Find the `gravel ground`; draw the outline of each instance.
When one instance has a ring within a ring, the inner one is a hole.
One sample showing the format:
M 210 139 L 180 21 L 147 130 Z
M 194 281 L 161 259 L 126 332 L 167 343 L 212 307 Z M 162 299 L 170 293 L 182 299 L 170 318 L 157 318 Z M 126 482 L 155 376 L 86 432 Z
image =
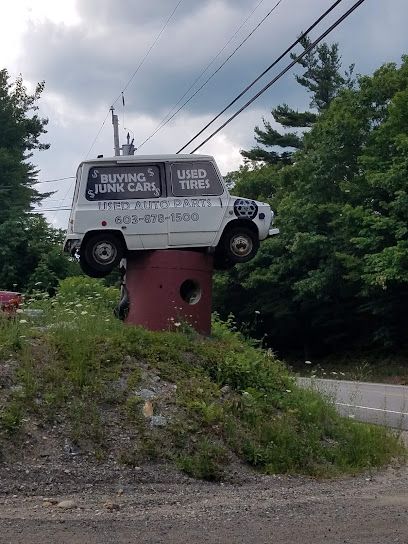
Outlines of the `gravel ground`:
M 238 467 L 233 481 L 221 485 L 191 480 L 167 466 L 159 465 L 132 469 L 114 465 L 97 465 L 74 457 L 58 464 L 45 461 L 34 464 L 0 464 L 0 543 L 20 544 L 67 543 L 77 544 L 138 543 L 198 543 L 301 544 L 342 543 L 369 544 L 408 543 L 408 467 L 395 467 L 379 472 L 334 480 L 319 481 L 299 476 L 262 476 Z

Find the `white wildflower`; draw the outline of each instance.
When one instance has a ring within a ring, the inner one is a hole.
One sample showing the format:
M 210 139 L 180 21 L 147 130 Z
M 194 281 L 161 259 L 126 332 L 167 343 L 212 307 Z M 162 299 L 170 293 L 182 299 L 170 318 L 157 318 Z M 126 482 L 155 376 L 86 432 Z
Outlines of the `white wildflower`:
M 22 324 L 27 323 L 27 320 L 23 319 L 22 319 L 18 322 Z

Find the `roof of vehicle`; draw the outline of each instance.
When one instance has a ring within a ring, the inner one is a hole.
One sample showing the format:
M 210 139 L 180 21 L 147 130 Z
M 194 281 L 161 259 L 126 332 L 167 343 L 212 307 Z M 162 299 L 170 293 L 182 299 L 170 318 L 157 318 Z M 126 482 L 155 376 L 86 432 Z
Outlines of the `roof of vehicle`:
M 80 164 L 90 163 L 111 161 L 118 162 L 141 162 L 180 161 L 203 160 L 214 160 L 212 156 L 208 155 L 184 154 L 157 154 L 153 155 L 125 155 L 109 157 L 103 157 L 85 160 Z

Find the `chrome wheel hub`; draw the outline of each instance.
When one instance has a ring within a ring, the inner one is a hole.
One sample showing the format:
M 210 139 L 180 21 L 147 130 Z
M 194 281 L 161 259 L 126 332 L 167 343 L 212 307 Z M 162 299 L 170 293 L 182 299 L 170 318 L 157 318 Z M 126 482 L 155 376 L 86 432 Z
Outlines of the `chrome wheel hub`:
M 247 237 L 242 235 L 238 235 L 232 239 L 230 244 L 231 250 L 234 254 L 240 257 L 244 257 L 250 254 L 252 250 L 253 245 L 251 240 Z
M 115 246 L 108 242 L 101 242 L 95 246 L 93 250 L 93 254 L 95 261 L 101 264 L 106 265 L 112 263 L 115 259 L 117 255 L 117 250 Z

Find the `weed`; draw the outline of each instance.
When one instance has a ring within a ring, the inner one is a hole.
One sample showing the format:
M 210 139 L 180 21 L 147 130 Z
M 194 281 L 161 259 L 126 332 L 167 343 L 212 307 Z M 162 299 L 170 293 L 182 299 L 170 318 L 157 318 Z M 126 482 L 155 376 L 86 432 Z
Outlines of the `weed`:
M 61 420 L 68 423 L 72 440 L 87 443 L 99 459 L 104 458 L 118 430 L 133 439 L 126 449 L 115 443 L 113 447 L 122 463 L 136 465 L 146 460 L 164 459 L 173 461 L 188 475 L 215 481 L 222 478 L 227 466 L 230 453 L 263 472 L 296 472 L 321 476 L 356 471 L 385 464 L 395 457 L 404 457 L 404 451 L 397 438 L 387 429 L 359 424 L 339 416 L 330 402 L 316 392 L 299 389 L 286 366 L 269 351 L 264 351 L 237 332 L 232 319 L 224 324 L 215 316 L 212 338 L 203 339 L 191 330 L 172 332 L 151 332 L 138 327 L 129 327 L 112 318 L 112 309 L 119 296 L 115 288 L 107 288 L 99 281 L 86 278 L 70 278 L 63 281 L 55 298 L 37 297 L 27 303 L 43 310 L 40 321 L 23 323 L 16 321 L 0 322 L 0 361 L 11 355 L 19 364 L 15 374 L 23 390 L 3 398 L 0 425 L 4 437 L 18 433 L 26 413 L 36 418 L 43 425 Z M 152 428 L 142 413 L 143 400 L 133 394 L 152 373 L 160 375 L 166 396 L 152 401 L 155 413 L 170 411 L 165 428 Z M 109 415 L 115 423 L 112 428 L 104 423 Z
M 218 481 L 222 479 L 225 466 L 228 460 L 226 449 L 219 444 L 212 442 L 209 438 L 203 437 L 195 446 L 191 453 L 178 455 L 177 463 L 178 467 L 189 476 L 210 481 Z
M 0 428 L 6 435 L 10 436 L 16 434 L 20 430 L 22 423 L 23 414 L 23 410 L 22 403 L 17 400 L 14 400 L 8 404 L 7 408 L 0 412 Z

